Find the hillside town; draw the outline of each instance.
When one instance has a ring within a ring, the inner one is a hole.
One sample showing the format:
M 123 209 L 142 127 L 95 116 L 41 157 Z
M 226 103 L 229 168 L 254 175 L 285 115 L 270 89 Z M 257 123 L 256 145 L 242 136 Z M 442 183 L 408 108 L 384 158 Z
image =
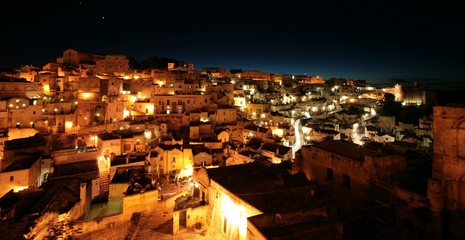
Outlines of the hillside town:
M 464 239 L 465 214 L 465 105 L 441 100 L 434 90 L 425 88 L 419 83 L 377 87 L 364 80 L 263 72 L 258 70 L 228 69 L 217 67 L 195 69 L 194 64 L 171 59 L 153 58 L 141 63 L 125 55 L 97 54 L 68 49 L 54 61 L 42 66 L 26 65 L 17 70 L 0 73 L 0 231 L 2 239 L 392 239 Z

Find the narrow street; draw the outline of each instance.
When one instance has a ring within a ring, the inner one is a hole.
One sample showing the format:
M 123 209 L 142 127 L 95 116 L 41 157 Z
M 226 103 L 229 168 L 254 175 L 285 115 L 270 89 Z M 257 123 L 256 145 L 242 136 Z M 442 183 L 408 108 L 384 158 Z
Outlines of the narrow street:
M 160 195 L 163 200 L 159 200 L 158 206 L 155 210 L 148 212 L 142 212 L 138 226 L 134 236 L 132 239 L 137 240 L 168 240 L 177 239 L 184 240 L 199 239 L 212 240 L 221 239 L 219 234 L 210 229 L 206 231 L 202 232 L 192 230 L 185 230 L 181 233 L 174 235 L 172 234 L 173 228 L 173 223 L 172 223 L 175 200 L 178 197 L 188 193 L 191 188 L 190 183 L 186 183 L 180 187 L 170 183 L 170 184 L 161 188 Z

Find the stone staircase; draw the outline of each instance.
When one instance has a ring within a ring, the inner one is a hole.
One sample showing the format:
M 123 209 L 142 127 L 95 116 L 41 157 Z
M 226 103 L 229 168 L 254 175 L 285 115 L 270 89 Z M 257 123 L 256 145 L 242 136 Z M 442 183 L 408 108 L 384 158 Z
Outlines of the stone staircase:
M 100 161 L 99 159 L 98 164 L 100 175 L 100 194 L 102 194 L 108 192 L 109 192 L 110 173 L 104 161 Z

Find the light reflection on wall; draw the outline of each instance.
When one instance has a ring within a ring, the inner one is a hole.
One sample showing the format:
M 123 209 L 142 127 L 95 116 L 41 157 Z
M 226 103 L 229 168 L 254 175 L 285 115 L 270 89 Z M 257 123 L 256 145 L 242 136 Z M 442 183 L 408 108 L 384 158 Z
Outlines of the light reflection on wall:
M 247 232 L 247 219 L 245 211 L 241 206 L 235 204 L 227 195 L 223 195 L 221 201 L 221 208 L 223 215 L 227 220 L 226 222 L 228 231 L 227 232 L 229 237 L 232 237 L 232 235 L 238 228 L 240 239 L 245 239 Z

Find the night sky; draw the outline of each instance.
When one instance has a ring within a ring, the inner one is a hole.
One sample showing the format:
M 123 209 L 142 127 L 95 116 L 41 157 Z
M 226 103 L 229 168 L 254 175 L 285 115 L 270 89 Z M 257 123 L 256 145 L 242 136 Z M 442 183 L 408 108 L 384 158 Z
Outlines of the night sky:
M 318 1 L 259 1 L 193 1 L 115 0 L 101 1 L 43 0 L 25 1 L 17 0 L 13 2 L 0 1 L 0 67 L 31 64 L 40 66 L 61 56 L 64 50 L 71 48 L 82 51 L 106 54 L 124 54 L 142 60 L 151 55 L 195 63 L 196 70 L 205 67 L 223 67 L 228 70 L 234 68 L 300 75 L 319 75 L 325 78 L 338 77 L 366 80 L 371 83 L 387 83 L 419 81 L 432 86 L 439 83 L 443 86 L 453 87 L 465 82 L 465 9 L 458 3 L 415 1 Z

